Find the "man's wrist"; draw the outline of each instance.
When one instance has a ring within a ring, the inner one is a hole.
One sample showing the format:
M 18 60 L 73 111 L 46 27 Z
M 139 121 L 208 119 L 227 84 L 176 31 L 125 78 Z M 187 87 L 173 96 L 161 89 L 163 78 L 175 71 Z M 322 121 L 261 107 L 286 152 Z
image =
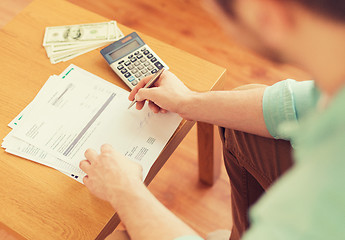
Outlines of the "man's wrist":
M 178 114 L 183 118 L 187 120 L 196 120 L 194 112 L 198 103 L 200 97 L 200 93 L 199 93 L 192 91 L 189 94 L 185 95 L 183 99 L 180 101 L 179 106 L 180 106 L 179 109 Z
M 109 201 L 115 210 L 118 210 L 118 208 L 123 202 L 127 203 L 129 199 L 133 197 L 133 195 L 137 194 L 138 192 L 142 192 L 146 187 L 143 182 L 142 182 L 138 179 L 139 180 L 131 179 L 127 179 L 126 183 L 121 183 L 117 185 L 116 182 L 110 190 L 110 197 Z

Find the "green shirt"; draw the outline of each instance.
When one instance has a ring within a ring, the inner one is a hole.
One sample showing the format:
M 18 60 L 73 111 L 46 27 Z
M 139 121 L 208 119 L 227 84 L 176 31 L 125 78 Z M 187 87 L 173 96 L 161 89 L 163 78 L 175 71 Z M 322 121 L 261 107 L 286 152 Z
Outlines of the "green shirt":
M 297 121 L 293 120 L 288 123 L 282 123 L 270 128 L 271 132 L 277 132 L 277 137 L 284 136 L 290 138 L 294 148 L 294 157 L 295 163 L 290 171 L 277 181 L 252 209 L 250 215 L 252 225 L 243 238 L 244 240 L 277 239 L 312 240 L 323 239 L 345 239 L 345 118 L 345 89 L 341 90 L 332 100 L 325 110 L 317 109 L 316 104 L 319 95 L 315 87 L 310 87 L 306 93 L 307 97 L 304 101 L 313 106 L 310 111 Z M 292 88 L 293 95 L 300 90 L 301 95 L 290 103 L 295 104 L 297 114 L 299 110 L 297 106 L 302 106 L 303 100 L 296 104 L 298 98 L 303 99 L 303 93 L 295 81 L 296 88 Z M 273 86 L 264 96 L 264 101 L 276 94 Z M 266 124 L 271 124 L 266 118 L 270 110 L 264 113 Z
M 294 147 L 294 166 L 271 187 L 250 211 L 251 227 L 243 236 L 243 240 L 288 240 L 345 239 L 345 88 L 338 93 L 324 110 L 318 108 L 317 103 L 321 95 L 312 81 L 298 82 L 291 80 L 286 80 L 267 88 L 263 98 L 263 112 L 267 128 L 274 138 L 290 139 Z

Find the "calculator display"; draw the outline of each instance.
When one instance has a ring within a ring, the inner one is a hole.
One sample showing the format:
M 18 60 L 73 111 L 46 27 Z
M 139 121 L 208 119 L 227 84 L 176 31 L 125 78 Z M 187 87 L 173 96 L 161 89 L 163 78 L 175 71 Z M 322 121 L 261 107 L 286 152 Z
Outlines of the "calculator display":
M 135 40 L 133 41 L 119 49 L 110 54 L 110 57 L 114 60 L 115 60 L 131 52 L 139 47 L 141 45 L 136 41 Z

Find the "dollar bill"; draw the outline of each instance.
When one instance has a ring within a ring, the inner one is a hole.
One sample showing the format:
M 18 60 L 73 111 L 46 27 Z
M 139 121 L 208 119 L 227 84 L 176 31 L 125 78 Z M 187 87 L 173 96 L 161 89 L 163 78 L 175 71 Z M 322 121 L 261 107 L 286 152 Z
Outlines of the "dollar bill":
M 76 53 L 81 52 L 88 50 L 92 50 L 96 48 L 98 48 L 104 46 L 104 43 L 100 44 L 91 45 L 86 47 L 81 47 L 76 49 L 72 49 L 63 51 L 55 52 L 51 52 L 49 56 L 48 52 L 47 55 L 51 58 L 61 57 L 69 55 L 72 53 Z
M 94 41 L 98 41 L 115 40 L 117 36 L 116 31 L 116 24 L 115 20 L 110 22 L 94 23 L 89 24 L 71 25 L 65 26 L 47 27 L 45 33 L 44 39 L 43 46 L 58 44 L 65 43 L 79 43 Z
M 110 21 L 108 22 L 94 23 L 74 25 L 47 27 L 44 36 L 43 45 L 46 50 L 47 54 L 53 64 L 63 61 L 66 61 L 85 53 L 111 43 L 125 36 L 124 35 L 117 25 L 116 21 Z
M 58 47 L 52 46 L 46 46 L 46 51 L 49 58 L 52 57 L 59 55 L 69 54 L 70 52 L 81 51 L 87 49 L 91 49 L 91 48 L 104 46 L 104 45 L 112 43 L 112 41 L 97 41 L 87 44 L 83 44 L 71 46 Z
M 99 47 L 94 47 L 90 49 L 85 49 L 80 51 L 74 52 L 72 52 L 67 55 L 58 57 L 54 57 L 50 58 L 51 63 L 54 64 L 61 62 L 65 62 L 74 58 L 81 55 L 96 49 Z

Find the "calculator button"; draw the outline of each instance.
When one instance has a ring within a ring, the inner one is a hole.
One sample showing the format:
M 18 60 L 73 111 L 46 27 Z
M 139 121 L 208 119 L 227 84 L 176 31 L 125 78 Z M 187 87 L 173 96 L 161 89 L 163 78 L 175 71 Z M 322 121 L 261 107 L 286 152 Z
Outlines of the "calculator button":
M 142 58 L 144 56 L 140 54 L 140 55 L 137 56 L 138 59 Z
M 149 71 L 148 73 L 145 74 L 145 77 L 152 75 Z
M 132 64 L 128 66 L 128 69 L 131 70 L 134 68 L 134 64 L 133 66 Z
M 119 70 L 123 69 L 125 67 L 122 65 L 120 65 L 116 68 Z
M 134 86 L 135 86 L 139 83 L 137 82 L 139 81 L 135 80 L 130 83 Z
M 152 70 L 155 68 L 151 65 L 146 68 L 151 71 Z
M 157 69 L 155 69 L 150 72 L 153 74 L 157 72 Z
M 140 71 L 141 70 L 145 67 L 141 65 L 137 67 Z
M 137 59 L 133 57 L 132 59 L 131 57 L 131 62 L 135 62 Z
M 142 58 L 141 57 L 140 62 L 142 62 L 142 63 L 146 61 L 146 58 Z
M 150 65 L 150 63 L 148 62 L 144 62 L 144 66 L 146 66 L 146 67 Z
M 135 62 L 134 65 L 136 66 L 140 65 L 140 64 L 139 60 L 138 62 Z
M 131 82 L 136 79 L 135 78 L 134 76 L 130 76 L 128 79 L 129 82 Z
M 162 69 L 163 67 L 163 65 L 158 61 L 153 64 L 159 69 Z
M 144 74 L 148 72 L 148 70 L 144 69 L 140 72 Z
M 128 72 L 123 75 L 127 78 L 131 76 L 132 75 Z
M 135 73 L 135 77 L 139 78 L 141 75 L 141 73 L 139 71 L 136 75 Z
M 148 59 L 149 57 L 149 59 L 153 57 L 153 55 L 152 54 L 148 54 L 147 57 Z
M 124 60 L 123 60 L 119 62 L 117 63 L 120 64 L 124 63 Z
M 131 62 L 130 61 L 126 61 L 124 64 L 126 65 L 124 66 L 127 66 L 131 64 Z
M 133 69 L 131 72 L 133 73 L 131 74 L 134 74 L 138 72 L 138 70 L 137 69 Z
M 134 55 L 138 55 L 139 53 L 139 51 L 138 51 L 134 53 Z
M 125 68 L 121 70 L 121 73 L 124 73 L 122 74 L 127 73 L 127 68 L 126 70 Z
M 151 62 L 155 62 L 157 60 L 154 56 L 151 60 Z
M 144 53 L 142 54 L 146 55 L 150 53 L 148 50 L 146 50 L 142 52 Z
M 142 51 L 146 51 L 146 48 L 145 47 L 140 50 Z
M 133 54 L 131 55 L 129 55 L 128 58 L 133 58 Z

